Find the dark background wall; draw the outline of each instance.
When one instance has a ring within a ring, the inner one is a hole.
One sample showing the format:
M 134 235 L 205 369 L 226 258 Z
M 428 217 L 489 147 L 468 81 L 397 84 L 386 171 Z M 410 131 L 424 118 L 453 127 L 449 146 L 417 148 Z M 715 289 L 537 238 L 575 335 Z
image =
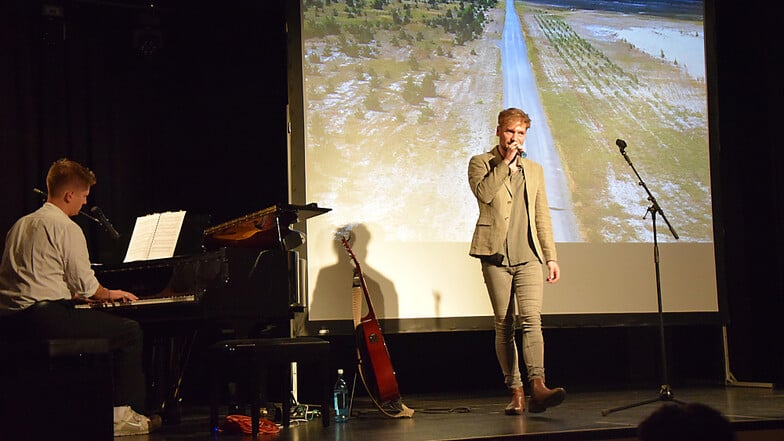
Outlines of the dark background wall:
M 136 216 L 178 208 L 211 215 L 215 224 L 287 200 L 286 105 L 288 100 L 285 19 L 286 0 L 160 1 L 151 10 L 144 1 L 49 1 L 63 10 L 63 17 L 44 13 L 39 1 L 7 0 L 0 5 L 0 185 L 3 197 L 0 230 L 6 231 L 16 218 L 40 206 L 32 187 L 45 189 L 44 174 L 54 159 L 66 156 L 88 164 L 99 176 L 90 203 L 101 206 L 127 240 Z M 732 374 L 744 381 L 778 382 L 782 376 L 781 323 L 784 263 L 781 253 L 784 221 L 784 152 L 776 130 L 782 119 L 781 51 L 773 15 L 764 13 L 763 0 L 738 4 L 708 0 L 709 51 L 716 68 L 709 72 L 714 141 L 712 156 L 719 278 L 727 318 Z M 546 329 L 548 378 L 575 389 L 630 384 L 657 384 L 661 377 L 657 329 L 644 327 Z M 387 339 L 403 392 L 502 387 L 489 331 L 467 332 L 389 335 Z M 666 332 L 672 384 L 724 381 L 721 326 L 716 324 L 671 325 Z M 112 242 L 106 234 L 82 219 L 95 261 L 119 260 L 126 243 Z M 351 338 L 336 336 L 334 364 L 350 369 L 354 354 Z
M 90 198 L 92 203 L 100 205 L 127 238 L 136 216 L 159 211 L 180 209 L 213 215 L 214 224 L 286 200 L 286 53 L 282 1 L 230 1 L 220 5 L 210 2 L 157 2 L 153 11 L 143 2 L 64 1 L 47 3 L 61 6 L 64 17 L 42 16 L 42 2 L 18 0 L 3 3 L 2 50 L 2 143 L 6 159 L 2 178 L 7 206 L 0 221 L 5 230 L 17 216 L 37 207 L 39 200 L 31 196 L 33 187 L 45 189 L 45 172 L 53 160 L 65 156 L 87 163 L 99 177 Z M 94 232 L 93 249 L 108 253 L 105 235 Z

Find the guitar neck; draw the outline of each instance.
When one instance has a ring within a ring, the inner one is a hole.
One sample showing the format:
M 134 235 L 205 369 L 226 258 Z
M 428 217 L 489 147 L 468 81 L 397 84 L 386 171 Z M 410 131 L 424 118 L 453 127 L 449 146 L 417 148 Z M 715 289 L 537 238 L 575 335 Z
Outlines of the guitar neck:
M 368 314 L 363 318 L 363 322 L 365 320 L 371 319 L 375 320 L 375 315 L 372 303 L 370 299 L 368 291 L 364 277 L 360 269 L 357 266 L 354 270 L 354 274 L 352 284 L 352 289 L 361 289 L 368 307 Z

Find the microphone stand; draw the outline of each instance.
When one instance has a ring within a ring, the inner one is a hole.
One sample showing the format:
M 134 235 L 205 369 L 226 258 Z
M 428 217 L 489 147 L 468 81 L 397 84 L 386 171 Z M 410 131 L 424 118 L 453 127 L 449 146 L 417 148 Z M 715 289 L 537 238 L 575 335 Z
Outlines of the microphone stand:
M 674 394 L 669 384 L 668 377 L 668 365 L 666 356 L 665 337 L 663 313 L 661 288 L 660 267 L 656 220 L 657 214 L 659 214 L 665 222 L 674 238 L 679 239 L 678 235 L 667 219 L 655 198 L 635 168 L 625 151 L 626 143 L 619 138 L 616 143 L 626 161 L 632 169 L 638 180 L 638 184 L 644 188 L 652 205 L 648 207 L 645 217 L 651 212 L 653 237 L 655 274 L 656 282 L 658 306 L 658 320 L 661 355 L 661 361 L 662 383 L 658 393 L 658 397 L 612 408 L 602 410 L 602 416 L 606 416 L 611 413 L 644 405 L 660 401 L 672 401 L 681 404 L 685 403 L 674 398 Z
M 89 214 L 83 210 L 80 210 L 78 214 L 96 223 L 106 229 L 106 226 L 97 218 Z M 48 198 L 48 194 L 45 192 L 37 188 L 33 188 L 33 192 L 41 197 L 42 202 L 46 202 Z M 112 233 L 113 238 L 116 239 L 118 238 L 113 235 Z

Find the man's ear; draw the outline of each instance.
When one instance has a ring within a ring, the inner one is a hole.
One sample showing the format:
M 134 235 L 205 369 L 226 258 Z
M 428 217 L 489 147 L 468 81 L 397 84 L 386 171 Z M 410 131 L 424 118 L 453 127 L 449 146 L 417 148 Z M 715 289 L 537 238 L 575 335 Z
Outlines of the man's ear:
M 73 199 L 74 193 L 73 191 L 66 191 L 65 193 L 64 191 L 63 198 L 64 202 L 69 203 Z

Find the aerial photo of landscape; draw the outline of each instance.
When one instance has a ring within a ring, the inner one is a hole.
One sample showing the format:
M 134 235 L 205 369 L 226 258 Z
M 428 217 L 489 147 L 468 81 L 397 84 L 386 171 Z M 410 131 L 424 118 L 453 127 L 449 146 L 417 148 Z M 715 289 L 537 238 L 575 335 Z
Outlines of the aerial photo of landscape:
M 601 243 L 648 242 L 652 241 L 648 197 L 615 142 L 624 139 L 628 156 L 684 242 L 709 242 L 713 241 L 709 162 L 707 100 L 702 1 L 636 2 L 475 0 L 303 0 L 303 59 L 305 106 L 307 198 L 335 211 L 311 222 L 315 229 L 331 230 L 352 222 L 382 229 L 385 240 L 469 242 L 478 210 L 466 178 L 469 157 L 494 147 L 496 118 L 501 108 L 521 107 L 533 117 L 525 147 L 529 158 L 544 165 L 556 241 Z M 664 234 L 659 240 L 674 240 Z

